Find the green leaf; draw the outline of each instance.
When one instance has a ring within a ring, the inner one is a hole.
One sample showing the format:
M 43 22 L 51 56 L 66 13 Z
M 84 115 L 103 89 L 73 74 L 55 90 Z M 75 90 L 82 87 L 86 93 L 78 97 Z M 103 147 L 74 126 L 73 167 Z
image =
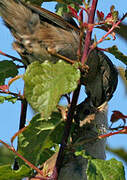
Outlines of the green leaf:
M 118 161 L 114 159 L 109 160 L 93 159 L 89 154 L 88 156 L 86 151 L 81 148 L 83 147 L 78 147 L 78 148 L 75 153 L 76 156 L 81 156 L 86 159 L 88 160 L 87 171 L 86 169 L 87 176 L 87 180 L 125 180 L 125 174 L 124 167 L 122 163 L 123 162 Z
M 41 164 L 50 158 L 56 151 L 50 149 L 47 149 L 43 150 L 40 154 L 40 156 L 38 162 L 41 162 Z
M 87 175 L 87 179 L 90 180 L 96 180 L 94 179 L 99 180 L 125 180 L 125 175 L 124 168 L 122 162 L 120 162 L 114 159 L 108 160 L 107 161 L 98 159 L 91 159 L 93 160 L 88 160 Z
M 28 67 L 24 76 L 25 86 L 25 94 L 26 98 L 32 107 L 36 112 L 41 112 L 44 118 L 48 118 L 53 110 L 54 110 L 59 101 L 60 97 L 64 94 L 68 93 L 75 90 L 77 86 L 78 81 L 80 77 L 80 71 L 73 66 L 61 60 L 56 63 L 57 64 L 52 64 L 51 62 L 45 61 L 45 62 L 41 64 L 38 62 L 34 62 L 28 66 Z
M 17 98 L 10 95 L 8 96 L 0 96 L 0 104 L 4 103 L 6 101 L 10 102 L 14 104 L 17 100 Z
M 123 38 L 123 39 L 127 41 L 127 24 L 120 23 L 122 24 L 118 25 L 121 27 L 119 28 L 118 28 L 114 31 L 119 35 Z
M 3 85 L 5 81 L 5 79 L 10 77 L 14 77 L 18 74 L 18 70 L 17 69 L 16 64 L 11 61 L 5 60 L 1 61 L 0 62 L 0 85 Z
M 113 153 L 121 158 L 127 163 L 127 151 L 125 149 L 121 148 L 117 148 L 117 149 L 109 147 L 108 145 L 106 148 L 107 151 L 108 149 L 108 151 Z
M 17 98 L 9 95 L 10 96 L 6 96 L 5 99 L 5 100 L 14 104 L 17 100 Z
M 21 180 L 21 179 L 30 175 L 31 169 L 24 165 L 21 166 L 19 170 L 12 170 L 11 165 L 3 165 L 5 166 L 0 166 L 0 179 L 3 180 Z
M 14 162 L 14 157 L 15 157 L 14 153 L 10 151 L 4 146 L 0 146 L 0 165 L 4 165 L 2 164 L 6 165 L 4 164 L 10 164 Z
M 123 53 L 118 50 L 117 46 L 113 46 L 109 48 L 108 47 L 108 52 L 112 54 L 118 59 L 127 65 L 127 56 L 123 54 Z
M 46 152 L 47 150 L 47 157 L 49 158 L 52 154 L 51 148 L 56 146 L 57 143 L 58 145 L 61 141 L 62 133 L 63 135 L 64 124 L 61 120 L 61 114 L 58 112 L 53 112 L 50 118 L 47 120 L 42 119 L 40 114 L 35 115 L 31 121 L 29 125 L 23 133 L 19 135 L 19 139 L 18 150 L 20 154 L 21 154 L 28 160 L 35 165 L 37 165 L 42 164 L 42 160 L 46 161 L 45 156 L 43 159 L 42 157 Z M 40 155 L 41 157 L 41 163 L 40 160 Z
M 0 96 L 0 104 L 4 103 L 5 99 L 5 97 L 4 96 Z
M 76 8 L 74 9 L 78 11 L 79 10 L 79 6 L 77 6 L 77 4 L 81 5 L 82 4 L 82 0 L 64 0 L 63 2 L 65 3 L 60 2 L 62 3 L 57 3 L 55 7 L 55 9 L 57 13 L 57 14 L 61 16 L 63 14 L 67 12 L 69 12 L 69 10 L 67 6 L 69 5 L 74 8 Z
M 112 14 L 114 22 L 117 22 L 118 20 L 118 15 L 119 15 L 118 11 L 114 11 Z
M 118 11 L 115 11 L 115 6 L 113 4 L 110 8 L 110 12 L 111 12 L 114 22 L 116 22 L 118 19 Z
M 82 146 L 78 146 L 77 148 L 76 146 L 75 156 L 82 156 L 83 158 L 92 159 L 92 157 L 90 155 L 89 157 L 87 153 Z
M 125 86 L 126 94 L 127 92 L 127 69 L 125 70 L 124 68 L 120 67 L 118 69 L 120 77 L 122 78 L 124 86 Z

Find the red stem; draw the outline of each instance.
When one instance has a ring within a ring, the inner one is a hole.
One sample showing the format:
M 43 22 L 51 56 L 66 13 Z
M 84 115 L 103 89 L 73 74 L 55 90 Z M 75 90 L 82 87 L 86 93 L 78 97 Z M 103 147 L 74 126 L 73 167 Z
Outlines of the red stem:
M 92 31 L 88 29 L 87 29 L 85 41 L 85 43 L 83 55 L 81 61 L 82 64 L 84 65 L 87 60 L 88 56 L 89 49 L 91 40 Z M 89 11 L 88 16 L 88 24 L 94 24 L 94 19 L 96 8 L 98 1 L 99 0 L 93 0 L 92 5 Z
M 3 93 L 3 94 L 9 94 L 9 95 L 13 95 L 14 97 L 18 98 L 18 100 L 23 100 L 25 98 L 21 95 L 20 94 L 14 93 L 10 91 L 2 91 L 2 90 L 0 90 L 0 93 Z M 19 98 L 18 98 L 19 97 Z
M 64 132 L 60 148 L 56 162 L 56 167 L 58 172 L 58 174 L 61 168 L 64 156 L 64 151 L 66 147 L 67 143 L 71 128 L 72 120 L 74 116 L 74 113 L 75 109 L 78 99 L 81 86 L 82 85 L 78 85 L 77 89 L 74 92 L 70 108 L 68 114 L 66 124 L 64 130 Z M 86 34 L 85 45 L 82 59 L 81 60 L 82 64 L 84 65 L 85 62 L 87 58 L 89 50 L 90 43 L 91 41 L 91 37 L 92 31 L 91 31 L 88 29 Z M 88 24 L 93 24 L 94 20 L 94 18 L 96 7 L 98 0 L 93 0 L 91 8 L 88 15 Z
M 120 130 L 116 132 L 111 132 L 107 134 L 104 134 L 97 137 L 100 139 L 105 138 L 118 134 L 127 134 L 127 126 L 125 126 L 124 129 Z
M 15 57 L 7 54 L 1 51 L 0 50 L 0 54 L 4 56 L 8 57 L 12 59 L 20 62 L 23 63 L 22 60 Z
M 114 24 L 108 32 L 103 36 L 102 37 L 101 39 L 96 42 L 96 46 L 93 42 L 93 45 L 91 46 L 91 50 L 95 48 L 97 45 L 98 44 L 102 42 L 103 42 L 103 41 L 110 33 L 111 35 L 111 31 L 112 33 L 116 27 L 117 28 L 122 21 L 123 21 L 126 16 L 127 18 L 127 12 L 118 22 Z
M 13 148 L 15 147 L 10 146 L 3 141 L 1 139 L 0 142 L 1 143 L 7 147 L 8 149 L 12 151 L 19 157 L 30 167 L 35 170 L 43 176 L 43 172 L 38 168 L 31 163 L 21 155 Z

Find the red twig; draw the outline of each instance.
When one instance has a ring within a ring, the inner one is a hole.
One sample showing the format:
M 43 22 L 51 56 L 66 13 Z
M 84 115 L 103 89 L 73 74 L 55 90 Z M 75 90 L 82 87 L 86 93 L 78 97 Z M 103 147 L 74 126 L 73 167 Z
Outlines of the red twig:
M 118 27 L 118 26 L 124 19 L 127 15 L 127 12 L 118 22 L 114 24 L 108 32 L 103 36 L 102 36 L 100 40 L 98 40 L 95 44 L 94 42 L 92 46 L 91 44 L 91 50 L 95 48 L 97 45 L 98 44 L 102 42 L 103 42 L 104 39 L 110 34 L 111 34 L 111 33 L 114 29 Z
M 82 9 L 88 14 L 88 10 L 82 6 L 78 6 Z
M 13 148 L 13 142 L 18 135 L 19 137 L 19 134 L 23 133 L 26 129 L 28 126 L 26 126 L 24 127 L 17 132 L 15 133 L 11 139 L 11 145 Z
M 87 60 L 88 56 L 89 49 L 91 40 L 92 30 L 91 31 L 88 27 L 86 34 L 85 43 L 83 55 L 81 61 L 83 65 L 84 65 Z M 98 0 L 93 0 L 91 8 L 89 9 L 88 16 L 88 24 L 94 24 L 94 18 L 97 4 Z
M 7 54 L 1 51 L 0 50 L 0 54 L 4 56 L 8 57 L 12 59 L 20 62 L 23 63 L 21 59 L 15 57 Z
M 2 90 L 0 90 L 0 93 L 2 93 L 2 94 L 10 94 L 10 95 L 13 95 L 14 97 L 18 98 L 18 100 L 23 100 L 24 98 L 22 95 L 16 93 L 14 93 L 10 91 L 2 91 Z M 18 98 L 19 97 L 19 98 Z
M 35 170 L 43 176 L 43 175 L 42 171 L 35 166 L 26 159 L 15 150 L 14 147 L 10 146 L 6 143 L 4 141 L 0 140 L 0 144 L 1 143 L 7 147 L 8 149 L 12 151 L 20 158 L 30 167 Z
M 118 134 L 127 134 L 127 126 L 125 126 L 124 129 L 120 130 L 116 132 L 111 132 L 107 134 L 104 134 L 97 137 L 100 139 L 110 137 L 110 136 Z
M 35 170 L 37 170 L 35 171 L 41 175 L 41 177 L 34 177 L 36 180 L 36 178 L 42 180 L 56 180 L 57 175 L 57 171 L 55 167 L 53 173 L 50 177 L 43 177 L 43 171 L 38 168 L 31 163 L 20 154 L 15 150 L 13 146 L 9 146 L 8 144 L 1 140 L 0 139 L 0 143 L 1 143 L 5 146 L 15 154 L 21 159 L 30 167 Z
M 106 49 L 97 47 L 98 50 L 102 51 L 109 52 L 107 48 Z

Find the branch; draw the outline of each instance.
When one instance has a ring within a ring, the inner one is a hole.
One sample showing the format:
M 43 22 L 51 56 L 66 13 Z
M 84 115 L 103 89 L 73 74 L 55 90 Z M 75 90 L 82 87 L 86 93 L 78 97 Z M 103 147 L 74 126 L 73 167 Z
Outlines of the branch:
M 81 59 L 82 64 L 84 65 L 87 60 L 88 56 L 89 49 L 91 41 L 92 32 L 93 31 L 88 28 L 86 34 L 85 43 L 83 55 Z M 94 24 L 94 19 L 96 8 L 98 1 L 99 0 L 93 0 L 92 5 L 89 11 L 88 16 L 88 24 Z
M 10 91 L 4 91 L 0 90 L 0 93 L 5 94 L 13 95 L 14 97 L 19 98 L 16 100 L 23 100 L 25 98 L 21 95 Z
M 8 57 L 14 60 L 15 62 L 15 60 L 19 62 L 23 63 L 21 59 L 15 57 L 7 54 L 1 51 L 0 50 L 0 54 L 4 56 Z
M 10 146 L 1 140 L 0 139 L 0 143 L 1 143 L 7 147 L 8 149 L 12 151 L 19 157 L 30 167 L 35 170 L 43 176 L 43 175 L 42 171 L 31 163 L 21 155 L 13 148 L 15 147 Z
M 28 103 L 27 103 L 26 99 L 24 99 L 21 104 L 21 110 L 20 121 L 19 130 L 23 128 L 24 128 L 26 120 L 26 116 L 27 108 Z
M 118 22 L 114 24 L 108 32 L 103 36 L 102 37 L 102 38 L 95 43 L 93 43 L 92 47 L 91 45 L 91 50 L 93 50 L 97 45 L 98 44 L 102 42 L 103 42 L 104 39 L 110 34 L 111 34 L 112 31 L 114 31 L 114 29 L 118 27 L 121 22 L 127 17 L 127 12 Z
M 61 167 L 64 157 L 64 151 L 66 147 L 68 138 L 71 130 L 72 120 L 74 116 L 74 113 L 75 109 L 78 99 L 80 91 L 80 87 L 82 86 L 78 85 L 77 89 L 74 92 L 70 108 L 67 116 L 67 120 L 65 126 L 63 135 L 62 140 L 59 151 L 58 156 L 56 162 L 56 167 L 59 174 Z
M 23 128 L 25 127 L 26 119 L 27 108 L 28 104 L 25 98 L 21 101 L 21 109 L 20 118 L 19 131 Z M 15 157 L 15 159 L 13 167 L 14 171 L 15 170 L 19 169 L 19 167 L 17 159 Z M 18 151 L 18 146 L 17 149 Z
M 64 157 L 64 151 L 67 144 L 67 142 L 70 132 L 71 128 L 72 120 L 74 116 L 74 113 L 75 109 L 78 99 L 80 91 L 81 85 L 78 85 L 77 89 L 74 92 L 70 108 L 68 114 L 66 124 L 64 130 L 64 132 L 61 144 L 57 159 L 56 163 L 56 167 L 59 174 L 61 167 Z M 84 66 L 84 64 L 87 59 L 89 48 L 91 40 L 91 37 L 92 31 L 88 29 L 87 30 L 85 42 L 84 51 L 83 55 L 81 59 L 81 62 Z M 90 10 L 88 14 L 88 23 L 93 24 L 94 20 L 94 18 L 96 7 L 98 0 L 93 0 L 93 2 Z M 82 29 L 83 31 L 82 27 L 80 30 L 81 32 L 80 36 L 81 34 L 80 40 L 81 42 L 82 36 Z

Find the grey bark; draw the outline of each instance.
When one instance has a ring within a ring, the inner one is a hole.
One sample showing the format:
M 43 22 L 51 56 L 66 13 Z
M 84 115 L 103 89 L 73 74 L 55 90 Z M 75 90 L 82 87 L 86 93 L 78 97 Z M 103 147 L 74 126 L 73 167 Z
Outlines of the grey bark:
M 87 140 L 93 138 L 98 134 L 98 129 L 101 134 L 106 133 L 107 125 L 107 102 L 104 103 L 104 104 L 97 108 L 95 112 L 93 112 L 93 108 L 90 109 L 91 113 L 87 116 L 80 122 L 80 127 L 79 132 L 80 132 L 77 137 L 78 140 L 78 138 L 80 139 L 78 143 L 81 143 L 82 146 L 85 151 L 91 156 L 95 158 L 101 159 L 105 159 L 106 155 L 105 154 L 105 149 L 106 139 L 98 140 L 94 140 L 86 143 Z M 60 174 L 58 180 L 87 180 L 86 172 L 88 160 L 80 156 L 74 156 L 67 160 L 67 164 L 66 162 L 61 169 Z M 84 109 L 87 108 L 87 104 L 84 104 Z M 84 122 L 86 124 L 83 124 L 83 120 Z

